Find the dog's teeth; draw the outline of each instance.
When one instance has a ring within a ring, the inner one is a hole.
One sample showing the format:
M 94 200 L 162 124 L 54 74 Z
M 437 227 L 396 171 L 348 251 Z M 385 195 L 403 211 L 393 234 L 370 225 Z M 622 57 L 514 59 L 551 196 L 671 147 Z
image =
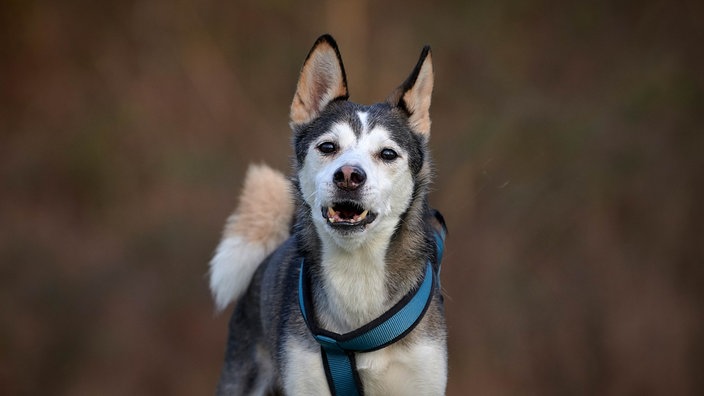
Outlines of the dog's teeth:
M 336 212 L 334 211 L 332 207 L 328 207 L 328 217 L 330 220 L 332 222 Z
M 366 217 L 369 211 L 368 210 L 364 210 L 359 216 L 359 221 L 364 220 Z

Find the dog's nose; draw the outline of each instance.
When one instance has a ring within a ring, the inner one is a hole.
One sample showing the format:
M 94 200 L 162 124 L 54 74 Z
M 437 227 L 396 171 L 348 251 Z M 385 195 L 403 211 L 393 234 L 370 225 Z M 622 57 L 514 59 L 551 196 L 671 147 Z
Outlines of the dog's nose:
M 360 167 L 349 165 L 345 165 L 341 167 L 334 173 L 333 178 L 334 183 L 341 189 L 350 191 L 359 188 L 366 180 L 366 174 Z

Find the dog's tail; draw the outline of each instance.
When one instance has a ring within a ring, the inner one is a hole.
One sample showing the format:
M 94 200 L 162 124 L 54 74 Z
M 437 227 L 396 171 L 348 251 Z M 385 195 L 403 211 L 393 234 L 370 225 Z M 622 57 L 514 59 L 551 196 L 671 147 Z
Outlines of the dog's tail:
M 247 172 L 242 192 L 239 198 L 239 205 L 227 220 L 222 238 L 210 263 L 210 287 L 218 311 L 222 311 L 227 305 L 240 297 L 246 290 L 259 264 L 289 236 L 289 229 L 294 209 L 291 183 L 283 174 L 264 165 L 251 165 Z

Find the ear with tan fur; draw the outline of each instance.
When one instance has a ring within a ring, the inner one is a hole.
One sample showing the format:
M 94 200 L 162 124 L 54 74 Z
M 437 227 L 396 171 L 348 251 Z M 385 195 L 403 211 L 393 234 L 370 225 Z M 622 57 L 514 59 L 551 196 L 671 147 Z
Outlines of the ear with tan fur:
M 431 52 L 429 46 L 425 46 L 422 51 L 418 62 L 408 78 L 387 98 L 388 102 L 402 109 L 408 114 L 410 126 L 415 132 L 428 138 L 430 133 L 430 128 L 431 122 L 429 112 L 434 81 Z
M 290 119 L 293 126 L 307 123 L 317 117 L 327 104 L 336 99 L 348 99 L 346 76 L 341 57 L 336 42 L 331 36 L 326 34 L 317 39 L 306 59 L 301 71 L 295 95 L 291 106 Z

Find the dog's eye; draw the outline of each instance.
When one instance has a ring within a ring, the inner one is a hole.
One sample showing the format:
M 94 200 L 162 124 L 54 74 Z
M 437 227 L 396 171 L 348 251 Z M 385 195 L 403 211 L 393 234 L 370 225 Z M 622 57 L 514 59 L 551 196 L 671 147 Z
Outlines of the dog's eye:
M 324 154 L 330 154 L 334 153 L 337 149 L 336 145 L 334 143 L 330 142 L 324 142 L 320 144 L 317 147 L 320 152 Z
M 395 160 L 398 156 L 398 154 L 393 150 L 388 148 L 384 148 L 379 154 L 382 159 L 386 161 L 391 161 Z

